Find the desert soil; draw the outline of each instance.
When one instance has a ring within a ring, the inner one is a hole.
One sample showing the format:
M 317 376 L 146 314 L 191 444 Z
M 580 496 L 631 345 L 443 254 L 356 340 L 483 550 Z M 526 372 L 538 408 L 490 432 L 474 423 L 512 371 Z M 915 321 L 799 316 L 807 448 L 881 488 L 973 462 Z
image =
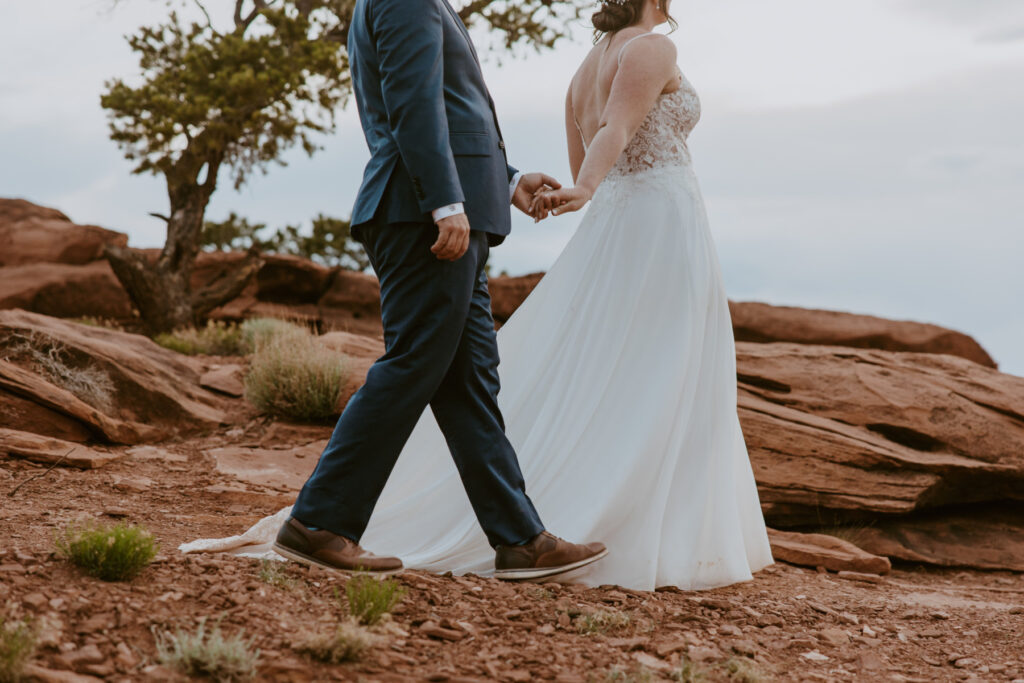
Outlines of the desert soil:
M 359 661 L 336 665 L 317 663 L 296 651 L 308 633 L 328 632 L 343 615 L 334 596 L 347 577 L 288 564 L 283 571 L 289 579 L 274 584 L 263 581 L 258 560 L 221 555 L 184 556 L 175 549 L 182 541 L 233 534 L 292 501 L 293 489 L 244 481 L 218 470 L 208 450 L 235 444 L 269 446 L 261 435 L 297 433 L 248 415 L 248 426 L 213 436 L 162 444 L 158 449 L 110 449 L 124 457 L 95 470 L 56 469 L 22 486 L 12 498 L 7 492 L 45 467 L 20 460 L 0 460 L 0 539 L 0 601 L 9 613 L 30 615 L 42 628 L 42 644 L 35 663 L 41 680 L 174 680 L 176 675 L 156 663 L 155 633 L 194 628 L 201 618 L 217 622 L 228 636 L 242 630 L 260 651 L 258 680 L 272 681 L 486 681 L 614 681 L 668 679 L 687 658 L 706 673 L 706 680 L 728 680 L 726 666 L 743 661 L 750 680 L 837 681 L 1010 681 L 1024 677 L 1024 576 L 1006 572 L 951 571 L 903 565 L 875 583 L 779 564 L 760 572 L 751 582 L 705 592 L 637 592 L 613 586 L 503 583 L 489 578 L 438 576 L 410 570 L 397 578 L 409 591 L 373 647 Z M 162 545 L 157 561 L 132 582 L 110 584 L 86 576 L 53 553 L 54 534 L 80 518 L 123 519 L 151 530 Z M 330 431 L 307 431 L 309 441 Z

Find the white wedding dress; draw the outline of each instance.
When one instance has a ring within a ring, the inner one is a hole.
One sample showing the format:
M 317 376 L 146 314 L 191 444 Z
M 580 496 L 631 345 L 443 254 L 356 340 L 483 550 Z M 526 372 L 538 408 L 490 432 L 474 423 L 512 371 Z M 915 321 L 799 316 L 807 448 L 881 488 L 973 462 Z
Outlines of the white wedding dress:
M 685 77 L 679 90 L 661 96 L 612 171 L 600 185 L 573 238 L 537 287 L 498 334 L 504 384 L 500 399 L 509 438 L 517 450 L 529 493 L 547 528 L 574 542 L 601 540 L 609 546 L 610 556 L 571 575 L 573 580 L 593 585 L 614 584 L 645 590 L 668 584 L 684 589 L 705 589 L 751 579 L 751 573 L 773 562 L 753 476 L 738 417 L 734 337 L 719 265 L 686 141 L 701 114 L 697 95 Z M 376 553 L 400 555 L 407 567 L 443 572 L 488 574 L 493 570 L 494 554 L 479 527 L 439 429 L 428 409 L 418 423 L 378 503 L 361 545 Z M 286 508 L 237 537 L 184 543 L 184 552 L 221 551 L 270 556 L 270 544 L 291 510 Z

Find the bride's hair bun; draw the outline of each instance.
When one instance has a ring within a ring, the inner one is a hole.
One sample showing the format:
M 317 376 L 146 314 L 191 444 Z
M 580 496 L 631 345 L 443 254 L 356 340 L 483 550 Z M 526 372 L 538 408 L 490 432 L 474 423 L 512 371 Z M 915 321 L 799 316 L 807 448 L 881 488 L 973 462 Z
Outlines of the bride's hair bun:
M 601 33 L 614 32 L 632 25 L 638 21 L 641 15 L 644 0 L 605 0 L 598 11 L 593 15 L 592 20 L 595 30 Z

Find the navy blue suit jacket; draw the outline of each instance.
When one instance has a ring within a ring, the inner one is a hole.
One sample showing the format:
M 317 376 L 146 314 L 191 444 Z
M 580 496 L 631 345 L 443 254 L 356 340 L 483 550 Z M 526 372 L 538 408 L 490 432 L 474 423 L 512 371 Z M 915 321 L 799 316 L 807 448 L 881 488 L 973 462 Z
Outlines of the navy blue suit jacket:
M 489 233 L 492 244 L 501 241 L 511 230 L 509 183 L 516 172 L 508 163 L 492 100 L 485 85 L 476 53 L 463 23 L 446 0 L 357 0 L 348 40 L 350 67 L 360 119 L 371 154 L 353 210 L 352 229 L 377 218 L 389 223 L 421 221 L 432 223 L 431 210 L 463 201 L 471 228 Z

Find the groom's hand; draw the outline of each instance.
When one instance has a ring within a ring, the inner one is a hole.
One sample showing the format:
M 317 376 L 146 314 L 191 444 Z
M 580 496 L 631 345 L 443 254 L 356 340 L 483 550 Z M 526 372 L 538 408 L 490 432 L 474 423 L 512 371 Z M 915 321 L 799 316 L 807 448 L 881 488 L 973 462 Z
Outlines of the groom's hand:
M 535 193 L 541 190 L 556 190 L 562 187 L 560 183 L 552 177 L 542 173 L 529 173 L 522 176 L 513 195 L 513 205 L 522 212 L 536 218 L 530 211 Z
M 432 253 L 440 260 L 454 261 L 462 257 L 468 249 L 470 237 L 470 226 L 466 213 L 460 213 L 443 219 L 437 222 L 439 233 L 438 239 L 431 248 Z

